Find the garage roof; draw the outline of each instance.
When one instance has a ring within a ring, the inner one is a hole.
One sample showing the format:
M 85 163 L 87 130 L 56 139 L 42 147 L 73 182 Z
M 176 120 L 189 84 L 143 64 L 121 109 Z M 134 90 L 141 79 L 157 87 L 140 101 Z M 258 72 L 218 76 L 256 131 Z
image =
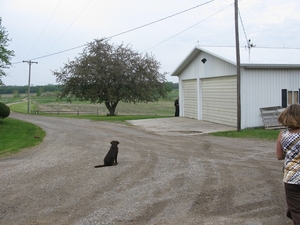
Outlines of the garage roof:
M 300 68 L 300 48 L 267 48 L 253 47 L 249 50 L 248 48 L 240 48 L 240 58 L 241 66 L 247 68 Z M 221 59 L 231 64 L 236 65 L 236 47 L 208 47 L 196 46 L 191 52 L 174 71 L 171 75 L 174 76 L 178 76 L 182 71 L 200 52 L 204 52 L 211 55 Z

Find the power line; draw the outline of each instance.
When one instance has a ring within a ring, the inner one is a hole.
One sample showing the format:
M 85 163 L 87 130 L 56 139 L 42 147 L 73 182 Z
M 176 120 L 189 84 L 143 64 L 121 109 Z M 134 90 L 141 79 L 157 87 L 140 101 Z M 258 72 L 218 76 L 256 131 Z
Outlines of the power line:
M 70 25 L 59 38 L 54 44 L 48 51 L 49 52 L 60 40 L 66 33 L 71 27 L 80 16 L 85 10 L 89 4 L 90 4 L 92 0 L 90 0 L 80 13 L 79 13 L 72 23 Z
M 31 59 L 31 60 L 35 60 L 51 56 L 59 54 L 73 50 L 86 46 L 88 44 L 86 44 L 72 48 L 64 50 L 54 53 L 53 53 L 39 57 Z
M 246 43 L 249 43 L 249 40 L 246 33 L 244 25 L 242 19 L 241 15 L 240 10 L 238 10 L 239 16 L 243 30 L 246 40 Z
M 132 29 L 125 31 L 115 35 L 109 37 L 109 38 L 113 38 L 113 37 L 121 35 L 126 33 L 131 32 L 138 29 L 148 26 L 153 24 L 167 19 L 178 15 L 194 9 L 207 4 L 215 0 L 211 0 L 196 6 L 180 12 L 166 17 L 149 23 Z
M 47 23 L 41 33 L 38 38 L 29 52 L 26 57 L 31 53 L 37 43 L 47 27 L 52 18 L 56 11 L 62 1 L 63 0 L 60 0 L 60 1 L 56 7 Z
M 149 51 L 149 50 L 154 48 L 164 43 L 177 36 L 194 27 L 208 19 L 219 13 L 229 7 L 233 5 L 234 3 L 231 4 L 225 7 L 213 14 L 209 16 L 197 23 L 193 25 L 178 33 L 163 41 L 143 51 L 144 52 Z
M 299 48 L 295 47 L 291 48 L 292 47 L 269 47 L 259 46 L 255 46 L 255 48 L 259 48 L 270 49 L 300 49 L 300 46 Z M 226 46 L 222 45 L 224 46 L 216 45 L 199 45 L 197 46 L 204 47 L 213 47 L 224 48 L 231 47 L 229 48 L 233 48 L 236 46 L 231 46 L 227 45 L 229 46 Z
M 211 0 L 193 7 L 182 11 L 171 15 L 155 21 L 151 22 L 135 28 L 119 33 L 106 38 L 103 39 L 108 39 L 128 33 L 136 30 L 162 21 L 178 15 L 194 9 L 207 4 L 214 1 L 215 0 Z M 53 53 L 31 59 L 31 60 L 35 60 L 59 54 L 73 50 L 86 46 L 88 44 L 84 44 L 82 45 L 68 49 Z M 14 64 L 22 63 L 22 61 L 21 60 L 20 62 L 11 63 Z M 89 1 L 88 5 L 90 3 Z M 76 20 L 78 18 L 77 16 Z M 80 16 L 81 12 L 79 15 Z M 74 22 L 71 24 L 72 25 Z

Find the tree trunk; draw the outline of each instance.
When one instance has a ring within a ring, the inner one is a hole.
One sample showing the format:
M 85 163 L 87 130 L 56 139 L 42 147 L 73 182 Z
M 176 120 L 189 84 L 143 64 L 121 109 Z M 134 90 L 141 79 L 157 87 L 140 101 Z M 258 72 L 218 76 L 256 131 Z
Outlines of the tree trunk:
M 111 116 L 115 116 L 115 112 L 118 102 L 105 102 L 106 108 L 108 109 L 109 113 L 108 115 Z

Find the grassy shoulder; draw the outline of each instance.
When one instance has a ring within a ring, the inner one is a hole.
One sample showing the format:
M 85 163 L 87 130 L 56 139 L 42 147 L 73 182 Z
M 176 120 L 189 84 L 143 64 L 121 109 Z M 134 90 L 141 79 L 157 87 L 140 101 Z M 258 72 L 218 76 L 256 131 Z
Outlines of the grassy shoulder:
M 0 135 L 1 139 L 0 152 L 0 157 L 3 156 L 19 152 L 21 149 L 31 147 L 38 145 L 42 141 L 45 136 L 45 131 L 41 128 L 33 124 L 26 122 L 14 119 L 8 118 L 4 118 L 6 119 L 0 120 Z
M 211 133 L 211 135 L 216 136 L 228 137 L 233 138 L 253 138 L 265 140 L 277 140 L 278 135 L 280 131 L 281 130 L 275 130 L 260 128 L 252 128 L 250 129 L 246 129 L 239 131 L 241 132 L 235 131 L 228 131 Z
M 9 106 L 10 110 L 16 112 L 23 113 L 27 113 L 27 107 L 29 105 L 25 102 L 16 102 L 10 105 Z

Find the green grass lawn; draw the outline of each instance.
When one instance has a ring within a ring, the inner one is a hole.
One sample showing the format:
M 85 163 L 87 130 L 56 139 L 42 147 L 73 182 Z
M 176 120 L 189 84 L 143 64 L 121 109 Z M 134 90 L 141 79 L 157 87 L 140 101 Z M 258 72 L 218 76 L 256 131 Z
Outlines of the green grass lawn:
M 45 136 L 45 131 L 41 128 L 33 124 L 26 122 L 14 119 L 8 118 L 1 120 L 0 118 L 0 135 L 1 139 L 0 150 L 0 156 L 6 155 L 18 152 L 22 149 L 30 147 L 37 145 L 42 141 Z
M 10 110 L 13 111 L 23 113 L 27 113 L 27 111 L 28 103 L 26 102 L 17 102 L 19 103 L 15 103 L 11 105 L 9 105 Z
M 241 132 L 235 131 L 228 131 L 211 133 L 211 135 L 216 136 L 228 137 L 233 138 L 253 138 L 267 140 L 277 140 L 278 135 L 280 131 L 281 130 L 273 130 L 261 128 L 254 128 L 252 129 L 246 129 L 239 131 Z

